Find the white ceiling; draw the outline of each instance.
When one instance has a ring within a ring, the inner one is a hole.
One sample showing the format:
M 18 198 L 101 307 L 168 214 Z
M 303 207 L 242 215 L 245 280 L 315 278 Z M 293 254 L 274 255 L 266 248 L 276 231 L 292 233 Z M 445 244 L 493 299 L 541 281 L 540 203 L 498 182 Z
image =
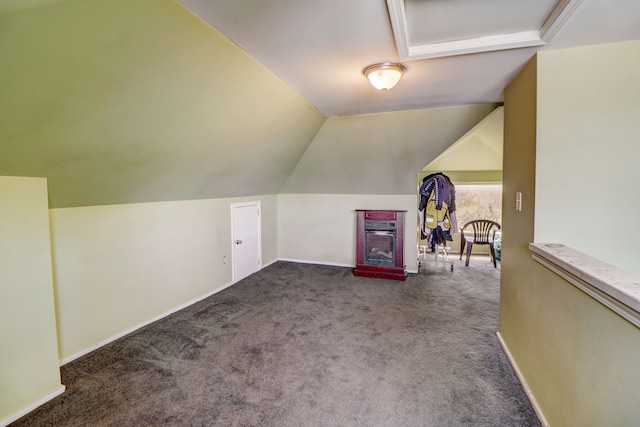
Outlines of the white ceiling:
M 185 5 L 297 91 L 327 117 L 479 103 L 501 102 L 503 89 L 537 51 L 625 40 L 640 39 L 640 0 L 563 0 L 554 12 L 557 0 L 387 0 L 179 0 Z M 371 63 L 400 60 L 409 68 L 397 86 L 385 94 L 371 88 L 360 71 Z M 535 46 L 461 55 L 456 53 L 478 50 L 476 46 L 496 43 L 511 46 L 519 43 Z M 455 55 L 428 59 L 417 59 L 434 48 Z M 553 15 L 562 10 L 566 3 L 570 13 L 556 21 Z M 549 31 L 548 25 L 554 22 L 556 26 Z

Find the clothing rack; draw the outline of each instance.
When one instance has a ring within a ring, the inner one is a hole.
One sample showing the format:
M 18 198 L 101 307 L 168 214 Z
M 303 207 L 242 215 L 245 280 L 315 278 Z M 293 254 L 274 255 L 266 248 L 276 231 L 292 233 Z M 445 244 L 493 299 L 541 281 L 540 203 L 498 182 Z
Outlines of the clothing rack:
M 440 255 L 444 264 L 450 264 L 450 270 L 453 271 L 454 269 L 454 265 L 453 260 L 449 258 L 450 247 L 445 244 L 435 246 L 435 251 L 431 252 L 429 245 L 420 245 L 418 255 L 418 269 L 423 263 L 428 261 L 429 252 L 434 254 L 435 265 L 438 266 L 439 264 Z
M 435 253 L 435 264 L 438 265 L 440 256 L 445 264 L 449 264 L 452 272 L 454 268 L 453 262 L 449 257 L 450 249 L 447 245 L 449 241 L 453 241 L 453 234 L 458 232 L 457 220 L 455 213 L 455 187 L 447 175 L 440 172 L 428 175 L 424 178 L 419 190 L 421 198 L 419 210 L 421 238 L 428 241 L 428 245 L 419 245 L 418 257 L 419 267 L 422 261 L 427 261 L 427 252 Z

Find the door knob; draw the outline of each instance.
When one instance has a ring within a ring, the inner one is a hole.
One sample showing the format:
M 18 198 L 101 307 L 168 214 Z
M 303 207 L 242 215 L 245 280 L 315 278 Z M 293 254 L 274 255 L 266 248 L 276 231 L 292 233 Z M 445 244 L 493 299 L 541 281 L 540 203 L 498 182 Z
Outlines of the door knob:
M 242 240 L 238 240 L 240 239 L 236 240 L 235 242 L 237 245 L 242 244 Z

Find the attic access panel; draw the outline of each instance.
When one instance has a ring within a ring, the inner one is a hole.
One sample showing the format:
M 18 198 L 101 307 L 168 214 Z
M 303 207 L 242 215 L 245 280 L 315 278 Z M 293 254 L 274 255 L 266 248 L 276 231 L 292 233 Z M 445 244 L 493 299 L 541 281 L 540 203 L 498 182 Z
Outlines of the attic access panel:
M 553 37 L 583 0 L 386 0 L 396 43 L 401 60 L 406 61 L 434 58 L 544 45 Z
M 427 44 L 489 36 L 539 30 L 553 10 L 558 0 L 405 0 L 409 40 L 410 44 Z

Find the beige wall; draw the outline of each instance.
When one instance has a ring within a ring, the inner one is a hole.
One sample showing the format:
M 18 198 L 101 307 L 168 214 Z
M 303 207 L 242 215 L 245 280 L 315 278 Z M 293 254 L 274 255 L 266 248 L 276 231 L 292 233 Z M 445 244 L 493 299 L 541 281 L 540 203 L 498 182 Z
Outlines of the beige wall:
M 357 220 L 355 210 L 360 209 L 406 210 L 404 255 L 407 271 L 417 272 L 417 241 L 416 237 L 417 221 L 416 195 L 358 195 L 336 194 L 278 194 L 278 219 L 279 255 L 280 259 L 345 266 L 356 266 L 356 256 Z
M 607 111 L 595 111 L 613 109 L 622 117 L 628 116 L 624 94 L 608 89 L 600 100 L 592 86 L 608 86 L 612 80 L 623 77 L 618 68 L 604 69 L 596 65 L 586 66 L 592 56 L 595 62 L 604 58 L 594 50 L 581 48 L 546 57 L 540 53 L 505 90 L 505 129 L 503 219 L 504 230 L 500 308 L 500 334 L 544 416 L 551 426 L 629 426 L 637 424 L 640 376 L 637 363 L 640 358 L 640 330 L 532 259 L 527 244 L 543 236 L 545 241 L 568 243 L 562 239 L 572 239 L 561 229 L 563 222 L 545 223 L 552 211 L 562 217 L 565 205 L 549 205 L 550 196 L 540 189 L 553 183 L 564 188 L 563 195 L 573 199 L 578 206 L 586 207 L 581 197 L 589 192 L 590 180 L 573 180 L 566 171 L 591 169 L 594 176 L 602 166 L 602 156 L 591 156 L 594 140 L 584 139 L 580 127 L 600 129 L 618 127 L 620 120 Z M 588 109 L 595 110 L 578 118 L 563 110 L 571 104 L 564 93 L 564 87 L 574 87 L 578 101 L 582 98 L 573 80 L 584 83 L 584 78 L 564 73 L 562 69 L 574 70 L 572 63 L 582 63 L 581 73 L 591 76 L 582 91 L 592 97 Z M 608 51 L 612 60 L 619 56 L 633 56 L 636 46 L 630 43 L 623 50 L 621 45 L 599 46 L 597 50 Z M 581 212 L 572 218 L 581 224 L 580 231 L 589 230 L 592 217 Z M 546 107 L 567 119 L 565 130 L 550 118 Z M 516 191 L 523 192 L 523 211 L 514 211 Z M 552 152 L 564 158 L 563 164 L 550 168 Z M 554 96 L 548 89 L 551 84 L 559 92 L 558 109 L 554 110 Z M 612 145 L 625 152 L 633 152 L 635 147 L 616 143 Z M 637 82 L 626 77 L 630 90 Z M 574 237 L 568 245 L 576 245 L 580 238 Z M 573 147 L 571 158 L 565 157 L 569 147 Z M 618 135 L 629 142 L 629 135 Z M 575 143 L 576 138 L 589 144 Z M 547 139 L 554 140 L 552 149 Z M 619 131 L 610 129 L 611 136 Z
M 0 425 L 30 406 L 54 396 L 64 390 L 60 380 L 52 274 L 51 249 L 47 201 L 47 179 L 0 176 Z
M 536 198 L 537 202 L 535 238 L 537 242 L 560 242 L 624 270 L 640 275 L 637 244 L 640 239 L 640 227 L 635 226 L 635 216 L 640 210 L 640 199 L 638 195 L 640 147 L 640 41 L 625 42 L 546 52 L 539 54 L 538 95 L 538 132 L 537 155 L 538 170 L 546 172 L 536 177 Z
M 55 267 L 54 271 L 61 361 L 67 361 L 137 327 L 227 286 L 232 282 L 231 245 L 231 204 L 245 201 L 260 200 L 262 211 L 262 245 L 263 266 L 277 260 L 277 198 L 272 195 L 241 198 L 149 203 L 56 209 L 50 210 Z

